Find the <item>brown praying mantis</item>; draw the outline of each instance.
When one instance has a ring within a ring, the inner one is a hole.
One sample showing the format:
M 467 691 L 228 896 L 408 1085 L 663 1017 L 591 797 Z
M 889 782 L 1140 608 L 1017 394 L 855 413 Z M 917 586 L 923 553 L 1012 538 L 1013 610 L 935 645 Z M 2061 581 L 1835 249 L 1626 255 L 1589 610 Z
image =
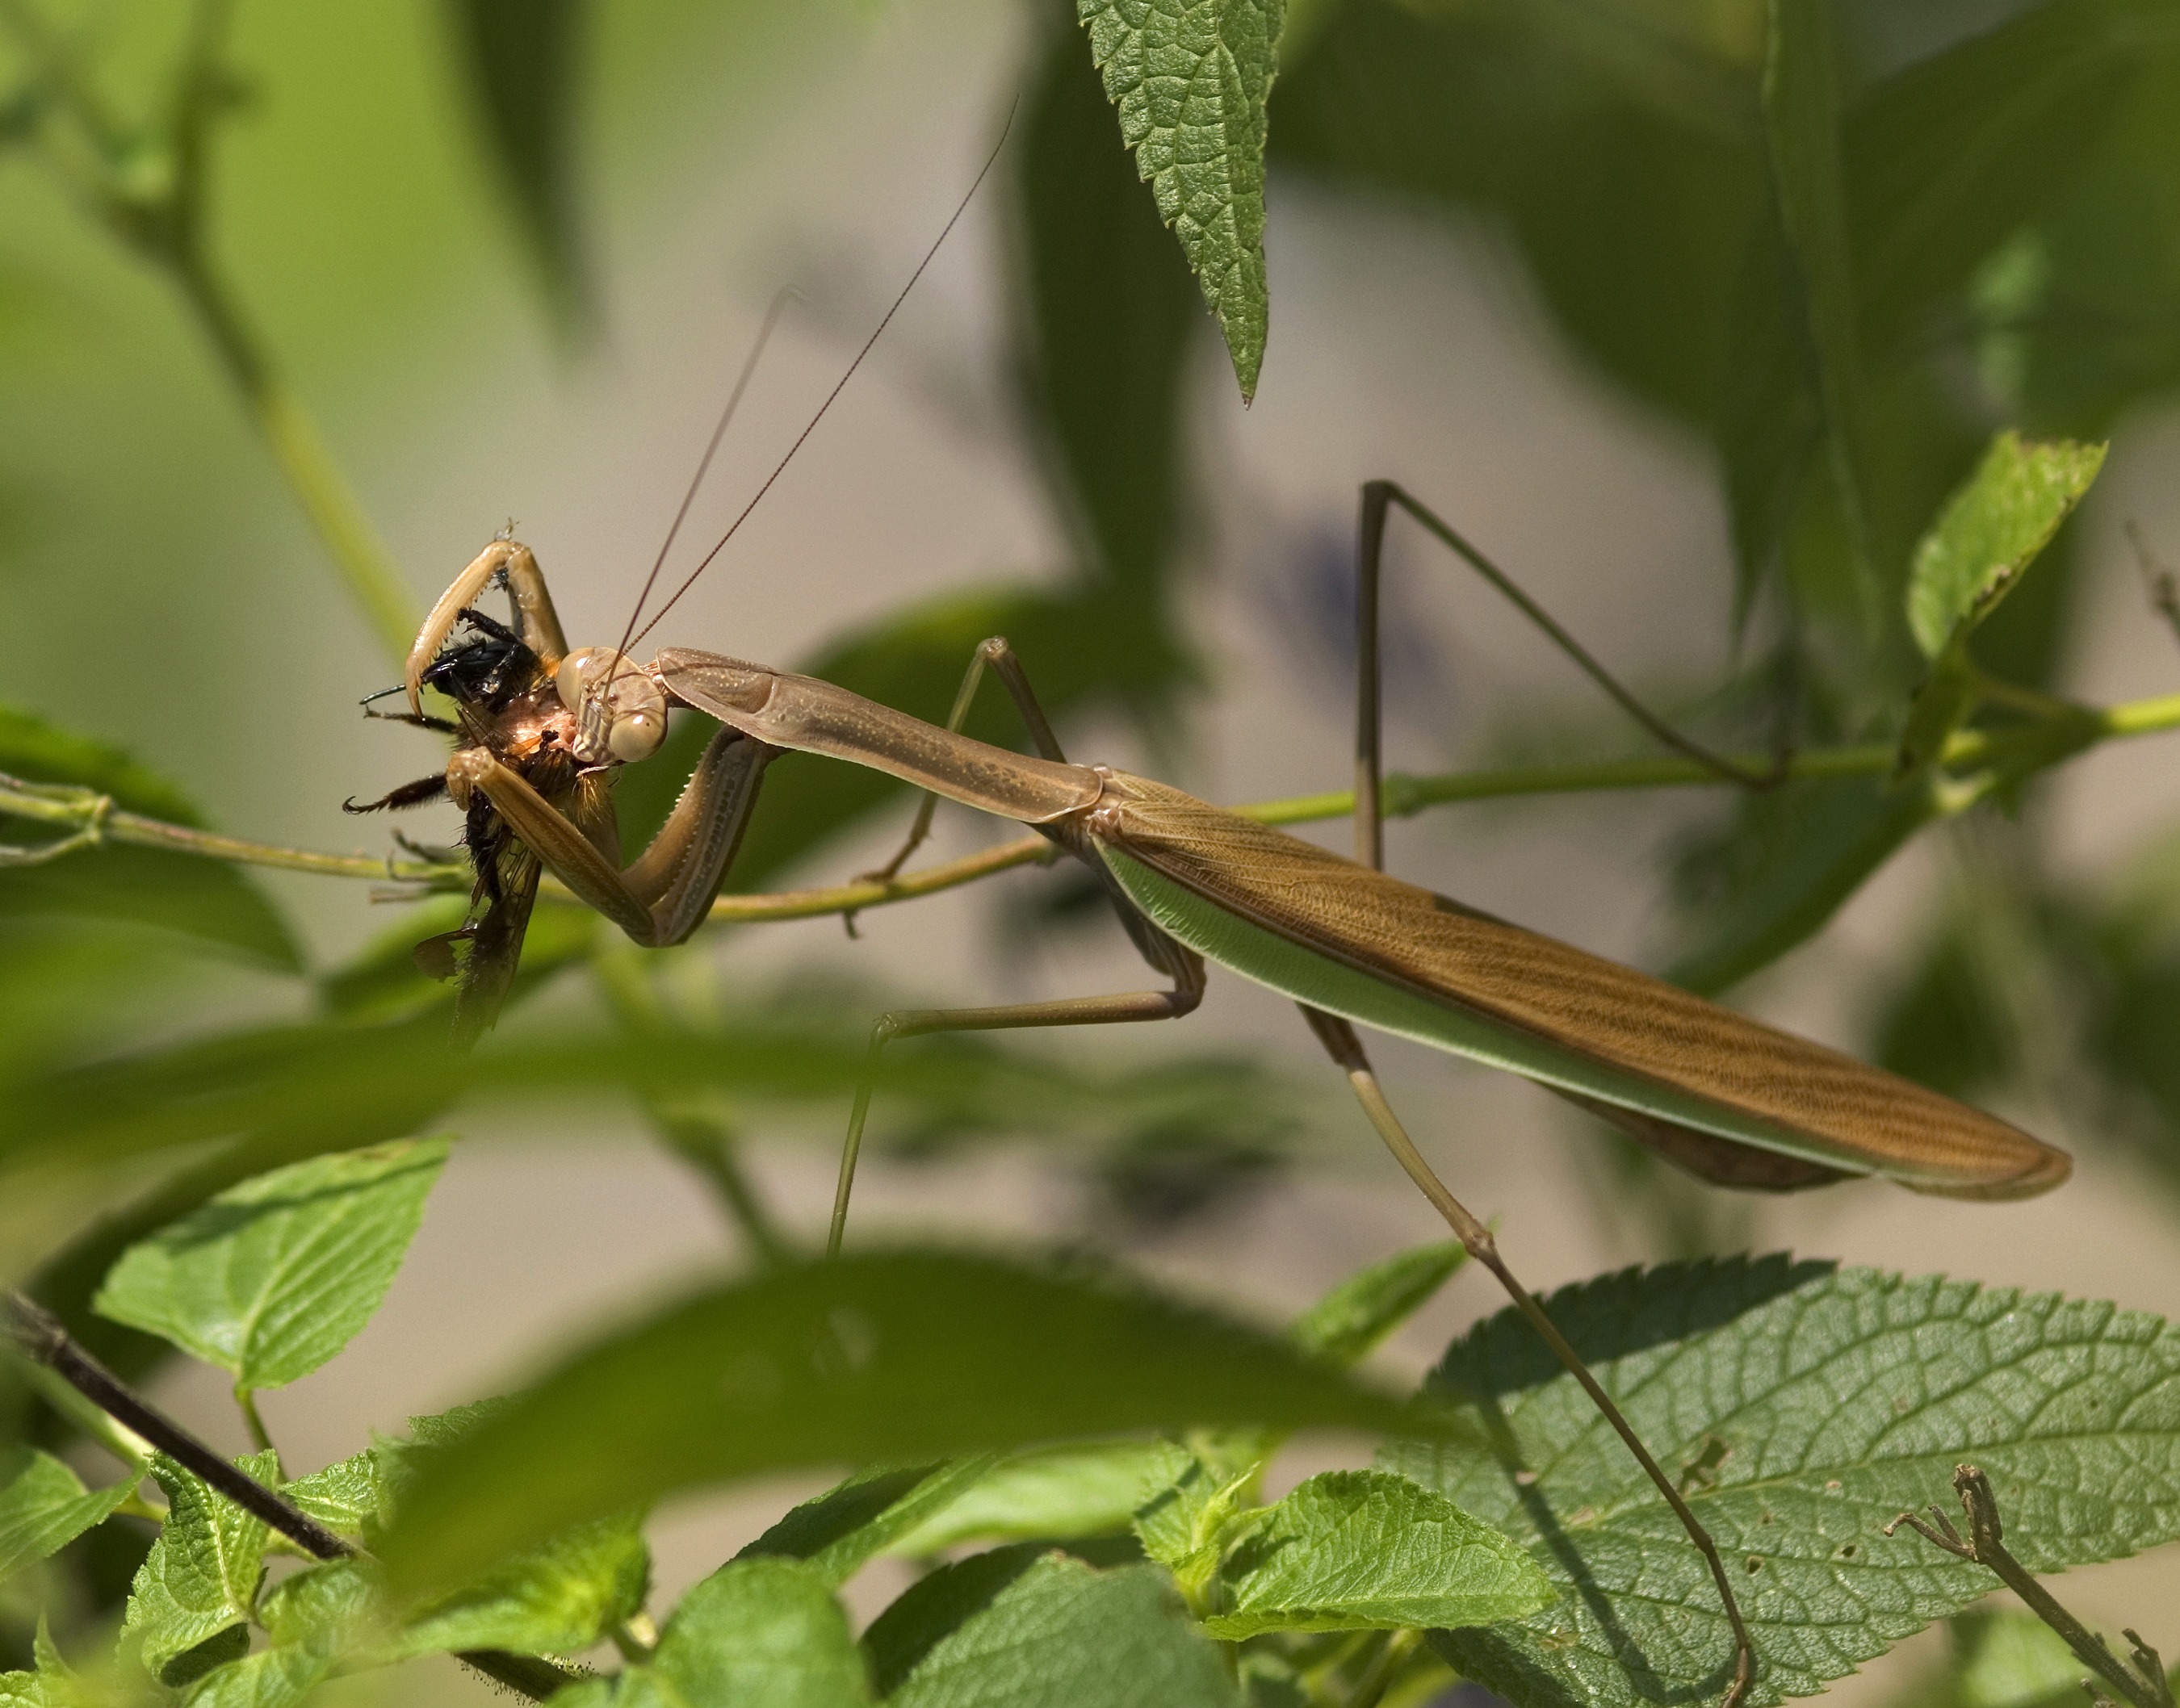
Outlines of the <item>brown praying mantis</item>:
M 476 885 L 470 923 L 418 947 L 426 969 L 458 977 L 456 1031 L 471 1039 L 490 1024 L 512 976 L 542 870 L 644 947 L 681 943 L 704 921 L 751 819 L 768 763 L 784 750 L 819 754 L 888 773 L 926 792 L 906 843 L 879 876 L 891 877 L 923 838 L 939 797 L 1029 827 L 1091 869 L 1162 988 L 1000 1006 L 890 1012 L 876 1020 L 848 1126 L 828 1244 L 839 1250 L 880 1053 L 891 1040 L 929 1033 L 1172 1020 L 1197 1008 L 1214 964 L 1292 998 L 1398 1162 L 1597 1405 L 1704 1554 L 1733 1635 L 1730 1708 L 1753 1680 L 1756 1653 L 1717 1547 L 1679 1491 L 1470 1212 L 1431 1170 L 1385 1096 L 1355 1027 L 1374 1028 L 1516 1072 L 1601 1116 L 1683 1169 L 1720 1186 L 1783 1192 L 1876 1174 L 1920 1192 L 1992 1200 L 2040 1194 L 2067 1178 L 2067 1156 L 1991 1116 L 1640 973 L 1462 905 L 1383 871 L 1377 601 L 1385 524 L 1398 507 L 1495 584 L 1653 734 L 1742 783 L 1769 781 L 1707 753 L 1655 717 L 1483 554 L 1393 482 L 1362 489 L 1354 860 L 1148 778 L 1067 759 L 1007 640 L 990 637 L 976 648 L 946 726 L 934 726 L 828 683 L 717 653 L 669 647 L 642 664 L 627 656 L 733 535 L 733 527 L 641 632 L 633 614 L 619 647 L 570 650 L 536 557 L 510 537 L 496 538 L 449 586 L 419 631 L 404 672 L 407 718 L 457 737 L 448 766 L 372 805 L 402 806 L 445 795 L 464 810 Z M 624 865 L 610 798 L 616 771 L 657 751 L 674 706 L 704 714 L 719 725 L 662 829 Z M 1009 692 L 1038 753 L 1032 758 L 960 733 L 988 669 Z M 512 627 L 473 608 L 493 586 L 510 597 Z M 445 692 L 458 720 L 425 716 L 424 687 Z M 788 453 L 790 459 L 847 380 L 845 374 Z M 696 475 L 701 482 L 733 409 L 732 398 Z

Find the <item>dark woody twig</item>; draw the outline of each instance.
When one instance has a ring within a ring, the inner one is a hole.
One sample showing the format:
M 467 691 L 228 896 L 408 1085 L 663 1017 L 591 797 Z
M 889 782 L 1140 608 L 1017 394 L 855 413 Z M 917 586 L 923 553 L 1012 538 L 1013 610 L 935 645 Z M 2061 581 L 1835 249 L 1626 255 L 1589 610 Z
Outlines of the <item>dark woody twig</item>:
M 2132 1628 L 2126 1631 L 2135 1669 L 2132 1671 L 2114 1655 L 2107 1644 L 2068 1612 L 2002 1545 L 2002 1524 L 1988 1477 L 1977 1467 L 1957 1466 L 1952 1483 L 1969 1519 L 1969 1535 L 1964 1539 L 1938 1506 L 1929 1508 L 1934 1524 L 1906 1512 L 1884 1528 L 1889 1537 L 1903 1524 L 1946 1551 L 1990 1569 L 2040 1618 L 2065 1639 L 2076 1656 L 2136 1708 L 2176 1708 L 2160 1657 Z M 2084 1681 L 2094 1699 L 2098 1694 L 2089 1681 Z
M 18 1290 L 8 1289 L 2 1310 L 7 1337 L 25 1359 L 53 1372 L 90 1401 L 219 1493 L 321 1562 L 361 1557 L 362 1551 L 234 1466 L 185 1429 L 155 1409 L 74 1340 L 59 1318 Z M 542 1701 L 579 1678 L 541 1658 L 496 1650 L 464 1651 L 456 1658 L 533 1700 Z

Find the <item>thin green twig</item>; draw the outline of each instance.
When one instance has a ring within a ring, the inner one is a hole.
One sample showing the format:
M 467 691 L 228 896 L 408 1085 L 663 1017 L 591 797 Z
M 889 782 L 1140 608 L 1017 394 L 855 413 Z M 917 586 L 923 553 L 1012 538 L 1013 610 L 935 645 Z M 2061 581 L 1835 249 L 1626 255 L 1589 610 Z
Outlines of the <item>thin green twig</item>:
M 382 856 L 334 854 L 253 842 L 173 824 L 115 808 L 109 798 L 86 788 L 25 782 L 0 774 L 0 815 L 52 825 L 69 833 L 59 840 L 21 851 L 40 859 L 106 841 L 323 876 L 404 882 L 436 889 L 466 889 L 471 876 L 462 865 Z M 1603 792 L 1727 786 L 1713 770 L 1679 755 L 1498 769 L 1417 777 L 1393 772 L 1385 778 L 1384 798 L 1387 816 L 1412 816 L 1434 807 L 1467 801 Z M 898 877 L 793 891 L 718 897 L 708 917 L 713 923 L 762 923 L 855 912 L 933 894 L 1054 857 L 1051 843 L 1030 836 Z M 1990 730 L 1956 731 L 1941 751 L 1941 762 L 1948 771 L 2024 772 L 2085 746 L 2180 728 L 2180 694 Z M 1898 750 L 1888 742 L 1808 750 L 1795 756 L 1787 773 L 1792 780 L 1889 776 Z M 1339 790 L 1241 805 L 1235 812 L 1276 827 L 1335 819 L 1353 812 L 1353 792 Z M 548 881 L 544 892 L 567 900 L 566 893 Z

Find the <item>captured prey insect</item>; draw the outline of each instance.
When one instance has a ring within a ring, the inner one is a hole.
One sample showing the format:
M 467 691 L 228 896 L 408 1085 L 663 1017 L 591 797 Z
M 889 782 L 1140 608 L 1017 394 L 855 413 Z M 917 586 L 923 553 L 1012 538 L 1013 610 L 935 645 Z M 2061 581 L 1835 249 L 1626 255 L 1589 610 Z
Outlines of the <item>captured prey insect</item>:
M 876 1021 L 846 1138 L 828 1249 L 839 1249 L 880 1051 L 892 1040 L 921 1034 L 1175 1019 L 1197 1008 L 1215 964 L 1293 999 L 1399 1162 L 1599 1407 L 1704 1557 L 1733 1636 L 1727 1708 L 1753 1680 L 1756 1655 L 1719 1551 L 1681 1492 L 1499 1252 L 1492 1233 L 1446 1189 L 1416 1148 L 1381 1090 L 1354 1026 L 1385 1030 L 1514 1071 L 1606 1118 L 1687 1171 L 1724 1187 L 1786 1191 L 1875 1174 L 1923 1192 L 1991 1200 L 2029 1195 L 2059 1185 L 2071 1168 L 2066 1155 L 1991 1116 L 1625 967 L 1485 914 L 1381 870 L 1377 596 L 1385 524 L 1397 505 L 1494 582 L 1649 728 L 1687 753 L 1699 750 L 1661 724 L 1466 541 L 1395 485 L 1379 481 L 1362 489 L 1355 860 L 1344 858 L 1148 778 L 1067 759 L 1008 642 L 994 636 L 976 648 L 947 726 L 933 725 L 819 679 L 712 652 L 669 647 L 643 664 L 629 658 L 636 617 L 617 647 L 569 651 L 535 556 L 509 537 L 495 540 L 454 580 L 420 630 L 404 670 L 409 720 L 457 735 L 447 769 L 373 804 L 395 807 L 445 794 L 465 810 L 476 886 L 471 923 L 419 948 L 428 969 L 458 971 L 457 1030 L 471 1038 L 488 1023 L 511 975 L 541 868 L 642 946 L 680 943 L 700 925 L 734 860 L 770 761 L 784 750 L 820 754 L 894 776 L 928 793 L 891 874 L 922 838 L 939 796 L 1029 827 L 1090 868 L 1162 988 L 1004 1006 L 892 1012 Z M 624 866 L 609 802 L 614 773 L 657 750 L 670 707 L 702 712 L 718 725 L 663 828 Z M 1030 731 L 1036 758 L 972 739 L 960 730 L 985 671 L 997 674 Z M 495 585 L 510 596 L 515 622 L 504 627 L 474 609 Z M 459 723 L 426 717 L 421 695 L 431 685 L 455 701 Z M 726 542 L 724 537 L 665 605 L 669 607 Z

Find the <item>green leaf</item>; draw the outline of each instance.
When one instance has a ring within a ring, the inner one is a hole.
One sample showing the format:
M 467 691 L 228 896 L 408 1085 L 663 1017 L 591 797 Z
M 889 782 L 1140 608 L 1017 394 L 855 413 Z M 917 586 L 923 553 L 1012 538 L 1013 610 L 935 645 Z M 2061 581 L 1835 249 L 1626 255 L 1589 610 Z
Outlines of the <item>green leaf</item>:
M 1220 1567 L 1220 1612 L 1203 1623 L 1210 1635 L 1233 1641 L 1266 1632 L 1447 1628 L 1488 1624 L 1533 1614 L 1555 1600 L 1555 1591 L 1541 1570 L 1506 1535 L 1463 1513 L 1445 1497 L 1390 1472 L 1359 1470 L 1327 1473 L 1308 1479 L 1255 1519 Z
M 1278 1338 L 1111 1277 L 966 1254 L 906 1251 L 794 1266 L 702 1293 L 577 1354 L 423 1469 L 383 1551 L 399 1581 L 443 1582 L 562 1526 L 685 1488 L 794 1467 L 904 1461 L 1133 1430 L 1223 1425 L 1390 1429 L 1406 1414 L 1391 1400 L 1302 1356 Z
M 123 1255 L 93 1303 L 102 1315 L 168 1338 L 195 1356 L 234 1374 L 239 1389 L 277 1388 L 310 1373 L 335 1356 L 369 1321 L 400 1266 L 448 1152 L 446 1140 L 400 1142 L 313 1159 L 243 1182 Z
M 1783 231 L 1792 256 L 1811 340 L 1835 485 L 1865 596 L 1874 595 L 1871 546 L 1864 492 L 1869 481 L 1863 374 L 1848 233 L 1842 151 L 1844 96 L 1836 11 L 1828 0 L 1769 0 L 1769 29 L 1763 94 L 1775 192 Z
M 1252 1454 L 1239 1469 L 1208 1462 L 1186 1447 L 1168 1442 L 1131 1525 L 1146 1556 L 1164 1566 L 1192 1605 L 1199 1606 L 1217 1572 L 1227 1544 L 1239 1527 L 1254 1517 L 1253 1500 L 1261 1464 Z
M 1024 1546 L 985 1554 L 940 1569 L 918 1583 L 875 1620 L 864 1639 L 878 1693 L 891 1708 L 1240 1708 L 1240 1699 L 1213 1645 L 1196 1630 L 1162 1572 L 1145 1565 L 1100 1572 L 1079 1561 Z
M 933 1465 L 858 1472 L 823 1496 L 798 1506 L 736 1556 L 738 1559 L 773 1555 L 801 1560 L 827 1584 L 837 1587 L 868 1560 L 889 1550 L 925 1520 L 939 1514 L 994 1469 L 991 1455 L 977 1455 Z
M 319 978 L 317 987 L 322 1010 L 329 1017 L 365 1023 L 397 1021 L 435 1010 L 451 1015 L 455 987 L 426 974 L 416 965 L 412 951 L 421 940 L 460 926 L 470 908 L 464 894 L 433 898 L 405 911 L 400 923 L 380 933 L 355 958 Z M 589 909 L 541 895 L 525 934 L 517 976 L 503 1004 L 503 1014 L 564 968 L 587 962 L 597 946 L 603 919 Z
M 650 1559 L 639 1514 L 625 1514 L 563 1530 L 545 1542 L 501 1562 L 475 1579 L 405 1611 L 403 1630 L 389 1645 L 391 1654 L 402 1656 L 485 1648 L 533 1655 L 576 1653 L 608 1637 L 616 1627 L 642 1608 L 649 1586 Z
M 308 1646 L 269 1649 L 212 1671 L 198 1680 L 182 1699 L 182 1708 L 294 1708 L 306 1700 L 314 1689 L 331 1674 L 334 1664 L 330 1656 Z
M 291 1503 L 343 1535 L 356 1536 L 383 1522 L 388 1515 L 388 1494 L 378 1455 L 368 1450 L 284 1485 L 280 1491 Z
M 219 860 L 135 846 L 109 843 L 69 853 L 30 866 L 0 866 L 0 914 L 74 915 L 147 925 L 194 937 L 280 972 L 300 972 L 300 957 L 284 919 L 244 871 Z M 0 773 L 29 782 L 66 786 L 109 797 L 117 808 L 193 827 L 202 825 L 195 810 L 171 785 L 116 749 L 58 728 L 24 711 L 0 704 Z M 19 836 L 22 822 L 0 816 L 8 841 L 51 840 L 49 835 Z
M 1124 1533 L 1167 1460 L 1168 1445 L 1158 1441 L 1125 1440 L 1051 1447 L 1010 1456 L 933 1514 L 889 1546 L 887 1553 L 911 1559 L 931 1555 L 966 1540 L 1067 1540 Z
M 597 1681 L 553 1699 L 575 1708 L 857 1708 L 872 1701 L 862 1656 L 852 1639 L 845 1616 L 826 1584 L 808 1567 L 782 1558 L 751 1558 L 733 1561 L 688 1591 L 667 1623 L 654 1656 L 610 1681 Z
M 252 1613 L 269 1534 L 264 1523 L 212 1491 L 195 1475 L 161 1455 L 152 1460 L 152 1473 L 168 1500 L 168 1514 L 131 1587 L 124 1632 L 140 1634 L 144 1664 L 157 1676 L 192 1649 L 246 1622 Z M 278 1480 L 278 1456 L 268 1450 L 234 1462 L 248 1475 L 267 1485 Z
M 572 328 L 591 312 L 590 285 L 575 206 L 573 162 L 575 110 L 589 8 L 581 0 L 455 0 L 450 9 L 469 96 L 463 105 L 476 116 L 486 151 L 506 192 L 564 330 Z
M 1412 1248 L 1345 1278 L 1324 1294 L 1289 1326 L 1288 1336 L 1302 1349 L 1343 1367 L 1357 1364 L 1437 1293 L 1466 1260 L 1467 1252 L 1458 1241 L 1448 1240 Z
M 1090 31 L 1092 54 L 1142 178 L 1151 184 L 1159 216 L 1173 231 L 1225 338 L 1244 402 L 1252 398 L 1263 354 L 1269 308 L 1263 255 L 1265 107 L 1273 80 L 1285 0 L 1076 0 L 1077 16 Z
M 269 1588 L 261 1600 L 257 1616 L 272 1644 L 278 1647 L 311 1646 L 337 1656 L 348 1649 L 359 1634 L 367 1632 L 381 1615 L 372 1568 L 363 1560 L 352 1558 L 327 1562 L 295 1573 Z
M 0 1450 L 0 1582 L 28 1564 L 49 1556 L 110 1515 L 134 1491 L 130 1480 L 88 1493 L 73 1470 L 52 1456 L 24 1445 Z
M 1957 491 L 1916 551 L 1906 600 L 1908 624 L 1926 658 L 1936 662 L 1986 617 L 2049 541 L 2095 480 L 2108 448 L 2103 444 L 2024 442 L 2011 430 L 1997 435 L 1974 475 Z
M 1904 1531 L 1887 1539 L 1882 1527 L 1901 1512 L 1946 1499 L 1954 1466 L 1974 1462 L 1990 1474 L 2004 1514 L 2007 1545 L 2034 1573 L 2117 1557 L 2180 1535 L 2180 1331 L 2140 1312 L 1932 1277 L 1915 1279 L 1779 1257 L 1671 1266 L 1609 1277 L 1555 1294 L 1546 1307 L 1718 1540 L 1763 1662 L 1752 1704 L 1814 1693 L 1932 1620 L 1957 1612 L 1992 1587 L 1989 1573 Z M 1510 1311 L 1456 1342 L 1429 1382 L 1430 1392 L 1478 1409 L 1491 1425 L 1497 1450 L 1398 1445 L 1384 1461 L 1521 1540 L 1561 1593 L 1541 1614 L 1434 1639 L 1456 1668 L 1526 1708 L 1578 1700 L 1605 1708 L 1714 1696 L 1731 1676 L 1731 1644 L 1707 1569 L 1662 1501 L 1532 1331 Z
M 1902 739 L 1898 769 L 1901 775 L 1935 764 L 1949 736 L 1973 711 L 1978 698 L 1975 673 L 1968 655 L 1968 637 L 2013 587 L 2094 481 L 2107 448 L 2067 442 L 2024 444 L 2012 431 L 1998 435 L 1971 479 L 1955 493 L 1916 551 L 1906 598 L 1909 626 L 1931 667 L 1914 697 Z
M 1721 900 L 1705 909 L 1697 943 L 1667 970 L 1669 980 L 1704 995 L 1716 994 L 1768 964 L 1819 931 L 1847 898 L 1942 809 L 1938 796 L 1924 782 L 1912 779 L 1896 788 L 1873 777 L 1845 777 L 1792 783 L 1741 804 L 1737 869 Z
M 51 1638 L 43 1612 L 40 1613 L 33 1640 L 33 1670 L 0 1673 L 0 1708 L 109 1708 L 106 1701 L 63 1661 Z
M 2084 1667 L 2065 1639 L 2039 1617 L 2011 1608 L 1979 1608 L 1955 1617 L 1951 1630 L 1954 1655 L 1954 1694 L 1958 1708 L 2031 1708 L 2033 1705 L 2078 1698 Z
M 1081 519 L 1087 558 L 1128 595 L 1137 628 L 1156 626 L 1165 604 L 1161 585 L 1180 528 L 1186 459 L 1180 453 L 1186 356 L 1200 316 L 1194 283 L 1141 184 L 1076 30 L 1054 30 L 1023 121 L 1017 212 L 1022 228 L 1027 285 L 1018 338 L 1032 399 L 1045 429 L 1067 512 Z M 1115 645 L 1151 645 L 1153 656 L 1171 656 L 1172 641 L 1130 636 Z

